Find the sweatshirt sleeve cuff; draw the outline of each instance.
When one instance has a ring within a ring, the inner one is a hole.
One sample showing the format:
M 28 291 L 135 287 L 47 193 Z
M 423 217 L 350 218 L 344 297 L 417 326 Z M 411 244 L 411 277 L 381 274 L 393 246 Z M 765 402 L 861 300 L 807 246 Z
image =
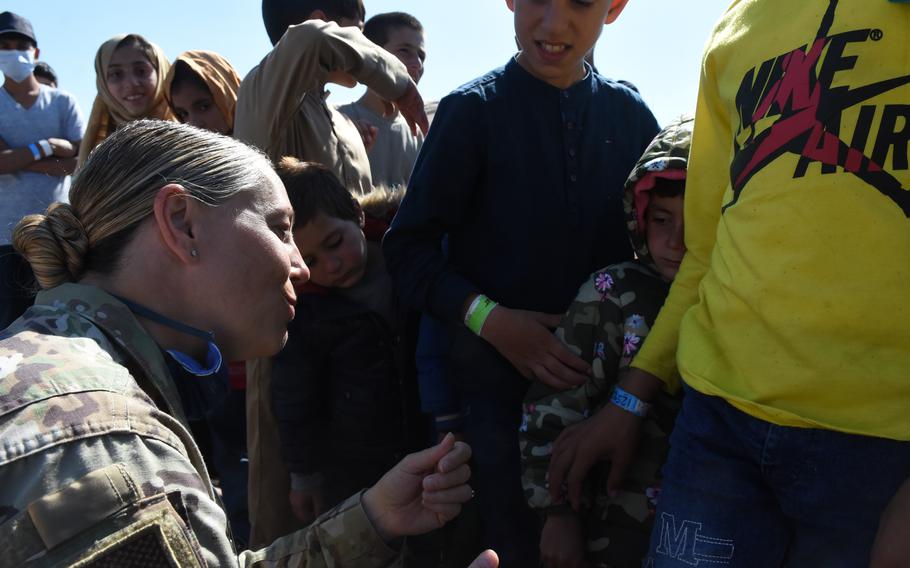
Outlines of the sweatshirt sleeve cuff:
M 470 283 L 462 277 L 450 272 L 440 283 L 433 292 L 429 302 L 430 312 L 437 317 L 448 321 L 461 322 L 463 316 L 462 312 L 466 298 L 471 294 L 480 292 Z
M 647 372 L 655 376 L 665 383 L 665 390 L 672 394 L 677 392 L 680 389 L 679 380 L 675 358 L 675 353 L 664 360 L 654 360 L 642 356 L 645 352 L 640 352 L 632 362 L 631 367 Z

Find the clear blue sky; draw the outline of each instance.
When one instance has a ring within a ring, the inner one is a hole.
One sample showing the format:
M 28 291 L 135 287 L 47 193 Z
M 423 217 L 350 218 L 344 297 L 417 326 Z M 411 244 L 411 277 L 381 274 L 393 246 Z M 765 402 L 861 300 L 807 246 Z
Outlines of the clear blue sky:
M 271 48 L 262 23 L 260 0 L 159 0 L 153 3 L 92 0 L 65 1 L 5 0 L 1 10 L 11 10 L 32 20 L 43 58 L 59 73 L 61 87 L 76 95 L 87 118 L 95 92 L 94 55 L 101 42 L 118 33 L 139 33 L 160 45 L 171 59 L 187 49 L 215 50 L 227 58 L 243 77 Z M 595 52 L 595 62 L 602 74 L 635 82 L 661 123 L 683 112 L 694 110 L 701 52 L 710 30 L 731 0 L 632 0 L 616 23 L 606 27 Z M 426 100 L 438 99 L 459 85 L 506 62 L 515 49 L 511 14 L 502 0 L 365 0 L 367 15 L 396 10 L 408 11 L 420 19 L 426 28 L 428 59 L 420 89 Z M 334 86 L 331 101 L 344 102 L 357 98 L 361 91 Z

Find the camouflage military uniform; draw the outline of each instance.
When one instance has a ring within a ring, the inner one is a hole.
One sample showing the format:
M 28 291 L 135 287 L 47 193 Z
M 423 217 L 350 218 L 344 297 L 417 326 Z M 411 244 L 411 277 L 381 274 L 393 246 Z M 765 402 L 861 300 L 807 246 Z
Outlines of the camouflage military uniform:
M 217 501 L 200 454 L 190 434 L 161 351 L 125 306 L 98 288 L 71 283 L 40 293 L 35 306 L 0 335 L 0 566 L 161 566 L 387 566 L 398 556 L 378 537 L 355 496 L 324 515 L 310 527 L 283 538 L 259 552 L 234 552 L 225 516 Z
M 553 444 L 564 429 L 585 419 L 606 404 L 619 377 L 628 370 L 632 359 L 643 343 L 668 293 L 669 285 L 653 268 L 642 227 L 647 199 L 642 200 L 641 182 L 655 178 L 684 179 L 691 131 L 691 119 L 681 119 L 660 133 L 645 153 L 627 182 L 625 202 L 630 235 L 638 257 L 636 261 L 610 266 L 591 275 L 567 311 L 556 333 L 575 352 L 592 365 L 593 376 L 585 385 L 561 392 L 542 383 L 533 383 L 526 396 L 520 433 L 522 461 L 522 482 L 529 505 L 544 512 L 567 505 L 551 502 L 546 476 Z M 669 449 L 668 438 L 680 405 L 680 397 L 662 392 L 654 402 L 654 412 L 642 423 L 642 440 L 621 492 L 612 500 L 607 494 L 606 482 L 609 465 L 602 462 L 593 469 L 584 486 L 582 521 L 585 531 L 588 561 L 595 567 L 638 567 L 647 551 L 652 520 L 660 487 L 659 471 Z

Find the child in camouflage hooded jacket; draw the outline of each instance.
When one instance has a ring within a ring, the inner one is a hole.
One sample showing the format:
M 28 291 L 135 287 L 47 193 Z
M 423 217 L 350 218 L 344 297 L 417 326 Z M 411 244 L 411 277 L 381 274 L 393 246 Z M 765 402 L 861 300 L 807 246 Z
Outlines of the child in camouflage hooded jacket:
M 638 567 L 646 553 L 659 489 L 659 471 L 668 451 L 668 438 L 679 407 L 679 394 L 661 393 L 642 427 L 643 439 L 622 489 L 611 497 L 606 492 L 607 463 L 595 466 L 585 483 L 582 511 L 575 511 L 563 500 L 552 502 L 547 481 L 547 472 L 554 443 L 563 430 L 587 418 L 608 402 L 613 389 L 641 346 L 664 301 L 684 253 L 682 209 L 688 155 L 693 119 L 683 116 L 661 131 L 644 153 L 626 183 L 625 202 L 629 232 L 638 259 L 610 266 L 591 274 L 568 309 L 556 333 L 571 348 L 592 365 L 593 377 L 585 384 L 562 392 L 539 382 L 532 384 L 525 399 L 520 436 L 523 487 L 530 506 L 541 511 L 545 519 L 541 543 L 541 558 L 549 568 L 587 565 L 594 567 Z

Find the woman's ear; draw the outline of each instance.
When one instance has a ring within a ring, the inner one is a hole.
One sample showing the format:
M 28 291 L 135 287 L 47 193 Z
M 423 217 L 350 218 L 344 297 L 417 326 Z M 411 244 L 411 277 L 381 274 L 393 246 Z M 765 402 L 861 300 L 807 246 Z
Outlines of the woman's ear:
M 168 184 L 159 189 L 155 197 L 153 211 L 154 216 L 159 235 L 167 250 L 181 262 L 188 264 L 197 262 L 198 254 L 196 241 L 193 231 L 193 213 L 195 209 L 192 205 L 192 199 L 183 187 L 178 184 Z

